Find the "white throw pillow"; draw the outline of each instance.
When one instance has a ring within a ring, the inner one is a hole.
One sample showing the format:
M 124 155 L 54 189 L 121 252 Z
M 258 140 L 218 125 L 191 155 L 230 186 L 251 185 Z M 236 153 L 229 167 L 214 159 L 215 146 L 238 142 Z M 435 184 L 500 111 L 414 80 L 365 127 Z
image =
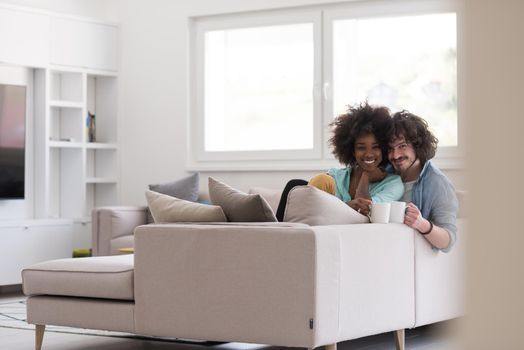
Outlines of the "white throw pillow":
M 304 223 L 312 226 L 321 225 L 354 224 L 369 223 L 369 218 L 359 213 L 338 198 L 315 187 L 306 185 L 304 186 L 296 186 L 288 193 L 287 203 L 284 215 L 284 222 L 295 222 Z
M 227 220 L 222 208 L 218 206 L 202 204 L 180 199 L 152 191 L 147 190 L 146 193 L 146 198 L 152 215 L 154 219 L 155 223 L 180 222 L 226 222 Z

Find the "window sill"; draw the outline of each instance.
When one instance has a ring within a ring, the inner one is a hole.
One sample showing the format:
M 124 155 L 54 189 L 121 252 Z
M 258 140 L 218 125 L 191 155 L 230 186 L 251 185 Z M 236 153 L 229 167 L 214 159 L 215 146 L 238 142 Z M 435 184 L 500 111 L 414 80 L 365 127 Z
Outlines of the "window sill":
M 330 168 L 342 166 L 337 161 L 333 159 L 327 160 L 299 160 L 295 161 L 283 160 L 259 161 L 228 161 L 188 162 L 185 167 L 189 171 L 212 172 L 273 172 L 306 171 L 325 171 Z M 466 170 L 465 157 L 461 156 L 449 156 L 447 157 L 437 157 L 433 159 L 434 164 L 438 166 L 441 170 Z

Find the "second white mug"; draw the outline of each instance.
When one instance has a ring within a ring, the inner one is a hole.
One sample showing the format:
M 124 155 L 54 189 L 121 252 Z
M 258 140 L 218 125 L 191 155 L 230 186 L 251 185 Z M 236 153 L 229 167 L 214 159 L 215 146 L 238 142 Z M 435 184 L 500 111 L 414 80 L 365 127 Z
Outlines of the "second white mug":
M 391 202 L 389 223 L 404 223 L 405 214 L 406 208 L 406 204 L 405 202 L 395 201 L 396 202 Z

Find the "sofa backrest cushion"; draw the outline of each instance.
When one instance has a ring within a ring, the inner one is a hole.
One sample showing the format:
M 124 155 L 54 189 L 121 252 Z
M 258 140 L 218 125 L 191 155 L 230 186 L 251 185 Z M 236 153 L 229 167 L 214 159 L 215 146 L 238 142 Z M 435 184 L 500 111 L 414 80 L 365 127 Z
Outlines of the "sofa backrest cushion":
M 209 194 L 212 203 L 221 207 L 229 221 L 234 222 L 276 222 L 277 220 L 272 209 L 265 199 L 260 194 L 248 194 L 235 189 L 209 176 Z
M 368 217 L 358 213 L 338 198 L 315 187 L 304 185 L 306 186 L 296 186 L 289 192 L 284 217 L 284 222 L 295 222 L 304 223 L 312 226 L 321 225 L 331 225 L 348 224 L 369 223 Z
M 146 191 L 146 198 L 155 223 L 182 222 L 223 222 L 227 221 L 226 217 L 221 207 L 212 205 L 196 203 L 173 197 L 152 191 Z
M 276 213 L 282 193 L 282 190 L 273 189 L 269 188 L 257 187 L 253 187 L 249 189 L 248 193 L 251 194 L 258 194 L 262 196 L 267 202 L 270 206 L 274 213 Z
M 174 181 L 158 184 L 149 184 L 149 190 L 188 201 L 195 202 L 199 199 L 199 176 L 198 172 L 188 176 Z M 154 222 L 153 217 L 148 209 L 147 216 L 147 222 L 149 223 Z

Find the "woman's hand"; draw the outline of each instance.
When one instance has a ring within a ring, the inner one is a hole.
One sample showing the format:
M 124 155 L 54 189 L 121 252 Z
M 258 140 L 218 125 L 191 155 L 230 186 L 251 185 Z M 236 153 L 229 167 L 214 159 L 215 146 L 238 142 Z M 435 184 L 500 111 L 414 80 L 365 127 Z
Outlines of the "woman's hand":
M 361 198 L 356 198 L 347 203 L 350 207 L 358 212 L 363 215 L 367 216 L 369 213 L 370 207 L 372 203 L 373 202 L 369 199 Z

